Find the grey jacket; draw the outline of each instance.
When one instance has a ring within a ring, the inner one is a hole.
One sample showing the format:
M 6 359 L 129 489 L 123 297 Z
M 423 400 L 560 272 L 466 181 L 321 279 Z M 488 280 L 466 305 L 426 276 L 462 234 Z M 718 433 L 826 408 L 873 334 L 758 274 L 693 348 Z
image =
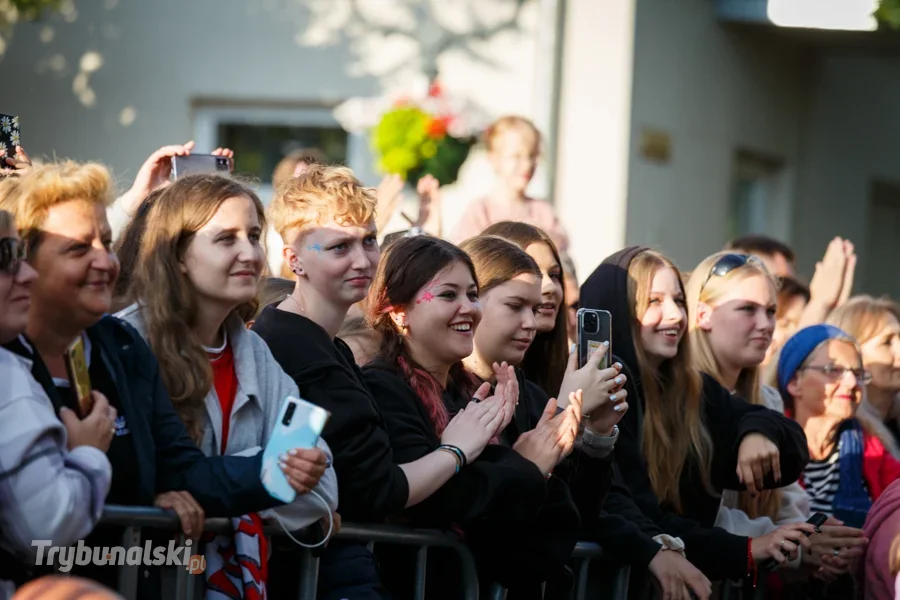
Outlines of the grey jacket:
M 273 430 L 284 399 L 289 396 L 299 397 L 298 387 L 276 361 L 264 341 L 255 333 L 247 329 L 238 317 L 233 315 L 224 324 L 234 357 L 238 387 L 232 410 L 227 444 L 225 450 L 225 455 L 252 455 L 261 452 Z M 301 529 L 327 516 L 326 508 L 313 494 L 296 497 L 294 503 L 261 513 L 264 518 L 276 513 L 290 531 Z M 205 397 L 207 419 L 200 448 L 208 456 L 218 455 L 221 444 L 223 415 L 216 391 L 214 386 Z M 337 509 L 337 479 L 333 468 L 329 466 L 315 489 L 332 511 Z M 136 303 L 115 315 L 131 324 L 146 340 L 148 333 L 141 309 Z M 325 441 L 320 438 L 317 446 L 326 453 L 330 464 L 332 454 Z
M 45 392 L 33 377 L 25 360 L 0 347 L 0 470 L 0 546 L 33 565 L 37 547 L 32 544 L 37 540 L 50 540 L 53 546 L 67 546 L 88 535 L 99 520 L 111 482 L 111 466 L 105 454 L 97 448 L 82 445 L 67 452 L 67 434 Z M 10 583 L 0 581 L 0 598 L 7 597 L 11 590 Z

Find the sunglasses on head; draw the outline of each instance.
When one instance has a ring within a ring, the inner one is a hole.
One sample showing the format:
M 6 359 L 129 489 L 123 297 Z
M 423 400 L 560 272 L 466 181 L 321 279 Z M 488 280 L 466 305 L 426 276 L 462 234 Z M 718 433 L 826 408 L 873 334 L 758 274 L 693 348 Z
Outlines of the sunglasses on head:
M 724 255 L 718 259 L 711 269 L 704 283 L 704 287 L 713 276 L 722 277 L 726 275 L 730 272 L 747 264 L 753 264 L 765 268 L 761 260 L 755 256 L 744 254 L 730 253 Z
M 15 276 L 17 274 L 22 263 L 27 257 L 26 244 L 17 238 L 8 238 L 0 238 L 0 272 Z

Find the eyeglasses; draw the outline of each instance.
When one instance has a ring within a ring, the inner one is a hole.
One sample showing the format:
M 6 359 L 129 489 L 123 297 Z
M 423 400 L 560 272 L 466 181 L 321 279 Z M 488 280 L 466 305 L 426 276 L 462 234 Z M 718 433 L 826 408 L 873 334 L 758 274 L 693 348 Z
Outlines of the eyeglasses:
M 864 385 L 868 385 L 872 380 L 872 374 L 861 368 L 854 369 L 832 365 L 826 365 L 822 366 L 816 365 L 811 365 L 802 368 L 802 370 L 814 370 L 820 372 L 833 381 L 839 381 L 845 376 L 847 372 L 851 372 L 858 383 Z
M 27 248 L 24 242 L 16 238 L 6 238 L 0 238 L 0 272 L 15 276 L 18 272 L 22 263 L 27 259 Z
M 726 275 L 730 272 L 747 264 L 753 264 L 765 268 L 764 264 L 758 257 L 751 255 L 734 253 L 730 253 L 724 255 L 718 259 L 711 269 L 703 285 L 703 288 L 713 276 L 722 277 Z

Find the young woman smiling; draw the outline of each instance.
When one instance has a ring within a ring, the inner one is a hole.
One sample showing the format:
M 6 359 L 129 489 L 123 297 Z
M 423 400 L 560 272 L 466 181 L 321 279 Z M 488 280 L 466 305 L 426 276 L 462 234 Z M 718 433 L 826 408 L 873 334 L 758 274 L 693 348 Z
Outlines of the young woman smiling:
M 391 244 L 382 260 L 371 293 L 368 316 L 373 328 L 383 336 L 380 355 L 364 369 L 366 380 L 385 417 L 394 453 L 403 460 L 413 460 L 442 447 L 440 436 L 449 423 L 475 415 L 494 424 L 499 440 L 479 453 L 462 452 L 460 472 L 428 500 L 404 514 L 419 527 L 461 527 L 486 578 L 500 581 L 514 597 L 539 589 L 540 582 L 559 577 L 577 539 L 578 517 L 565 484 L 550 472 L 574 446 L 581 411 L 580 395 L 572 394 L 569 407 L 558 414 L 554 400 L 538 407 L 533 415 L 519 410 L 521 429 L 506 433 L 520 395 L 515 371 L 504 364 L 490 365 L 497 382 L 494 395 L 485 400 L 491 385 L 478 383 L 462 363 L 474 350 L 473 338 L 483 318 L 473 261 L 462 250 L 438 238 L 423 236 L 401 239 Z
M 129 505 L 156 505 L 176 510 L 187 536 L 199 536 L 204 516 L 232 517 L 277 506 L 260 481 L 262 457 L 206 457 L 194 444 L 173 407 L 152 351 L 137 332 L 125 322 L 108 315 L 119 265 L 111 249 L 111 232 L 105 212 L 113 191 L 109 174 L 101 165 L 66 162 L 35 167 L 22 177 L 12 194 L 3 200 L 16 217 L 18 227 L 29 248 L 29 263 L 40 274 L 32 289 L 32 303 L 25 335 L 6 347 L 31 361 L 32 372 L 58 410 L 65 406 L 79 413 L 80 408 L 71 388 L 65 364 L 65 349 L 80 336 L 84 344 L 91 382 L 117 410 L 116 433 L 107 453 L 113 468 L 113 482 L 106 502 Z M 120 530 L 100 527 L 88 539 L 88 545 L 114 546 L 122 539 Z M 107 567 L 83 567 L 93 577 L 114 586 L 118 569 Z M 150 597 L 160 597 L 151 580 L 139 589 Z M 287 463 L 293 465 L 296 459 L 289 456 Z
M 810 545 L 803 532 L 814 530 L 806 524 L 791 525 L 778 539 L 751 539 L 714 528 L 722 490 L 747 488 L 752 494 L 797 480 L 809 457 L 798 425 L 773 411 L 735 398 L 711 377 L 703 375 L 692 367 L 684 290 L 678 270 L 667 258 L 646 248 L 631 247 L 606 259 L 587 280 L 581 290 L 581 306 L 610 311 L 613 319 L 612 347 L 628 375 L 630 410 L 620 424 L 620 436 L 614 456 L 638 507 L 666 533 L 682 538 L 688 558 L 712 579 L 742 579 L 754 573 L 755 563 L 774 557 L 781 564 L 787 560 L 782 550 L 794 557 L 798 547 Z
M 379 522 L 425 500 L 443 486 L 456 472 L 456 462 L 447 452 L 436 450 L 408 461 L 394 454 L 378 408 L 346 343 L 337 336 L 350 308 L 367 296 L 379 259 L 374 217 L 376 204 L 373 191 L 363 186 L 348 168 L 312 165 L 299 177 L 290 179 L 277 193 L 270 208 L 270 219 L 285 243 L 283 256 L 295 279 L 295 289 L 282 303 L 264 308 L 252 327 L 268 344 L 276 360 L 297 384 L 301 397 L 327 409 L 332 415 L 322 435 L 334 454 L 334 467 L 338 476 L 339 509 L 344 520 L 359 522 Z M 375 561 L 363 542 L 334 540 L 323 553 L 320 574 L 319 598 L 384 598 Z M 467 420 L 449 425 L 443 432 L 441 441 L 477 455 L 493 432 L 488 423 Z
M 566 302 L 562 261 L 556 246 L 548 234 L 535 226 L 519 222 L 504 221 L 490 225 L 482 235 L 494 235 L 516 244 L 535 260 L 541 272 L 541 302 L 535 313 L 536 333 L 535 338 L 524 358 L 521 367 L 529 379 L 551 394 L 559 390 L 566 373 L 569 352 Z M 560 400 L 565 401 L 566 396 L 562 395 Z
M 265 229 L 264 208 L 253 191 L 232 179 L 216 175 L 193 175 L 180 178 L 164 190 L 146 215 L 146 227 L 135 267 L 133 292 L 138 302 L 116 315 L 135 327 L 147 340 L 160 363 L 161 374 L 178 413 L 201 450 L 211 456 L 263 451 L 272 432 L 286 397 L 299 395 L 295 383 L 281 368 L 259 336 L 246 328 L 246 321 L 253 316 L 264 256 L 259 237 Z M 296 531 L 325 518 L 337 505 L 337 485 L 327 444 L 320 438 L 317 448 L 295 450 L 301 466 L 286 471 L 293 487 L 301 492 L 293 504 L 268 513 L 241 516 L 237 534 L 217 537 L 214 549 L 207 543 L 210 565 L 230 564 L 244 575 L 231 582 L 239 588 L 265 590 L 265 577 L 244 566 L 222 547 L 238 548 L 238 556 L 253 555 L 267 561 L 269 554 L 261 517 L 277 517 L 289 531 Z M 210 586 L 227 571 L 211 568 L 204 573 Z M 315 489 L 318 498 L 307 493 Z

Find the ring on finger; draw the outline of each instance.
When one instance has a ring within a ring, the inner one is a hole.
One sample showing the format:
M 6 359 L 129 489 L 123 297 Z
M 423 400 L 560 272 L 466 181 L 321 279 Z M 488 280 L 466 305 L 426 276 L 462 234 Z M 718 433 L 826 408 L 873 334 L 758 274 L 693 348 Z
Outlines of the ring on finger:
M 833 551 L 833 557 L 837 558 L 839 555 L 839 548 L 834 548 Z

